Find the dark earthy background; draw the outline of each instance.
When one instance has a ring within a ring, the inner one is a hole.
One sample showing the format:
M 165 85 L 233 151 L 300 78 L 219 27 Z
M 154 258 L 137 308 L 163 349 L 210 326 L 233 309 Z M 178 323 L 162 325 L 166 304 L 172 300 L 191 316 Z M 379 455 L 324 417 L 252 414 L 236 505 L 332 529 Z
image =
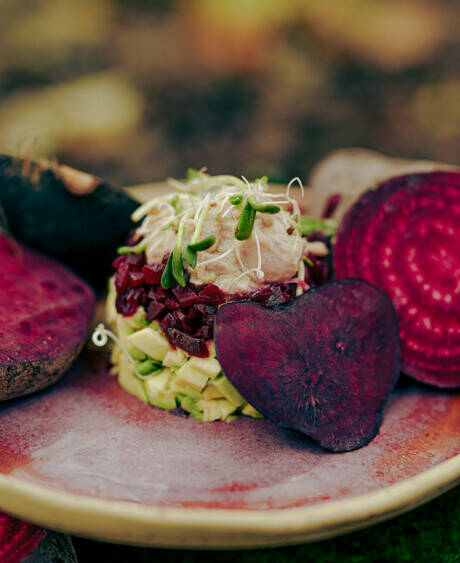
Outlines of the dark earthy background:
M 228 172 L 283 180 L 298 175 L 304 178 L 312 164 L 331 149 L 347 146 L 365 146 L 396 155 L 458 162 L 460 143 L 460 15 L 459 0 L 141 0 L 1 0 L 0 5 L 0 150 L 51 156 L 125 184 L 183 175 L 187 167 L 207 165 L 211 172 Z
M 267 174 L 273 180 L 283 181 L 297 175 L 305 179 L 312 164 L 332 149 L 349 146 L 364 146 L 394 155 L 459 162 L 460 147 L 460 13 L 458 0 L 131 0 L 0 0 L 0 152 L 52 157 L 125 185 L 184 175 L 186 168 L 207 165 L 212 173 L 227 172 L 255 177 Z M 399 561 L 456 562 L 460 560 L 460 498 L 458 489 L 397 520 L 334 540 L 299 547 L 249 552 L 187 552 L 127 548 L 76 539 L 75 544 L 81 562 L 214 561 L 269 562 L 301 561 L 336 562 Z

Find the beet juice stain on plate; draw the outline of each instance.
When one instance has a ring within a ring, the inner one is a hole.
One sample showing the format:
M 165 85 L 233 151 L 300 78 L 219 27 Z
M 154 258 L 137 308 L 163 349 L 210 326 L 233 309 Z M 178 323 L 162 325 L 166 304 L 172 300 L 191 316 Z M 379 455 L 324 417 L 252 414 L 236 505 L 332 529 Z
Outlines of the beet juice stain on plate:
M 341 455 L 329 453 L 294 431 L 284 430 L 265 420 L 242 419 L 229 423 L 207 423 L 185 418 L 145 405 L 119 387 L 115 379 L 106 374 L 106 359 L 92 354 L 82 358 L 59 385 L 37 395 L 2 405 L 0 411 L 0 468 L 2 473 L 55 490 L 111 500 L 121 499 L 152 506 L 190 506 L 256 509 L 284 508 L 309 505 L 323 498 L 343 499 L 378 490 L 424 471 L 460 453 L 460 397 L 456 395 L 411 386 L 399 389 L 390 397 L 379 434 L 368 446 Z

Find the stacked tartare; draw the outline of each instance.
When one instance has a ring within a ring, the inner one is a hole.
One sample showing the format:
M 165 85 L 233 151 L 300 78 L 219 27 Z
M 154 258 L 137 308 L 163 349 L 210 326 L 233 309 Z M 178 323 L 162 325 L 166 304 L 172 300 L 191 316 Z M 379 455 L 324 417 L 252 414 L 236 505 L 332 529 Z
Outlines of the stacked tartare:
M 133 232 L 127 245 L 119 249 L 120 256 L 114 262 L 115 272 L 110 281 L 107 305 L 107 320 L 113 327 L 116 344 L 112 353 L 113 370 L 122 386 L 145 402 L 166 410 L 180 409 L 203 421 L 231 420 L 240 414 L 256 417 L 261 416 L 240 394 L 222 373 L 213 344 L 213 326 L 218 307 L 227 301 L 250 300 L 272 307 L 287 303 L 314 285 L 320 285 L 330 278 L 329 247 L 330 225 L 302 218 L 297 201 L 290 196 L 290 184 L 285 193 L 269 193 L 266 177 L 251 182 L 232 176 L 211 176 L 203 171 L 190 171 L 186 182 L 170 181 L 175 192 L 150 200 L 132 214 L 133 221 L 141 223 Z

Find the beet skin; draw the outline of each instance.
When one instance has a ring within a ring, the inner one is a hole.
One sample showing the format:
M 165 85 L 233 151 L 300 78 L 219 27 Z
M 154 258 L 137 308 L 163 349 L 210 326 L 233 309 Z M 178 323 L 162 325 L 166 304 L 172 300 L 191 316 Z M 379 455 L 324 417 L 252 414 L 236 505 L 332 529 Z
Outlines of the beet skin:
M 1 313 L 0 364 L 0 401 L 35 392 L 53 383 L 67 370 L 82 348 L 94 307 L 94 294 L 86 284 L 63 266 L 48 258 L 19 245 L 4 236 L 0 236 L 0 309 Z
M 386 399 L 393 388 L 399 373 L 399 338 L 397 322 L 392 304 L 383 292 L 363 281 L 350 279 L 331 282 L 310 290 L 289 304 L 269 309 L 252 302 L 233 302 L 222 306 L 217 313 L 214 337 L 218 359 L 225 374 L 246 400 L 267 418 L 284 427 L 297 430 L 311 437 L 325 448 L 334 451 L 349 451 L 366 445 L 378 432 Z
M 107 278 L 111 272 L 111 262 L 118 246 L 124 244 L 132 227 L 130 215 L 138 207 L 138 203 L 118 188 L 94 178 L 94 188 L 88 193 L 78 194 L 72 191 L 64 171 L 69 168 L 54 166 L 45 162 L 33 162 L 0 154 L 0 208 L 3 207 L 9 230 L 20 241 L 46 254 L 50 255 L 71 268 L 97 288 L 105 288 Z
M 460 387 L 460 171 L 438 171 L 394 177 L 363 194 L 345 215 L 338 231 L 334 252 L 334 265 L 337 278 L 361 278 L 379 287 L 390 297 L 396 310 L 401 334 L 402 371 L 416 380 L 442 388 Z

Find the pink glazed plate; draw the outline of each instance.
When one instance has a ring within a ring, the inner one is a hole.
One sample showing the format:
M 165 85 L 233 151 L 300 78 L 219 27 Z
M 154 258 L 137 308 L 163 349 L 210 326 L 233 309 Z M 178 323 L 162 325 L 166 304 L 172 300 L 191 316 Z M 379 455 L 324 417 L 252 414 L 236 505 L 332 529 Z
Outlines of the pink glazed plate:
M 435 497 L 460 482 L 460 393 L 438 391 L 405 382 L 390 398 L 378 436 L 365 448 L 342 454 L 328 453 L 303 436 L 277 427 L 268 421 L 243 418 L 231 423 L 205 423 L 149 407 L 121 389 L 116 380 L 108 374 L 106 354 L 87 352 L 59 384 L 34 396 L 0 404 L 0 509 L 44 526 L 99 539 L 153 546 L 190 547 L 239 547 L 279 545 L 329 537 L 391 518 Z

